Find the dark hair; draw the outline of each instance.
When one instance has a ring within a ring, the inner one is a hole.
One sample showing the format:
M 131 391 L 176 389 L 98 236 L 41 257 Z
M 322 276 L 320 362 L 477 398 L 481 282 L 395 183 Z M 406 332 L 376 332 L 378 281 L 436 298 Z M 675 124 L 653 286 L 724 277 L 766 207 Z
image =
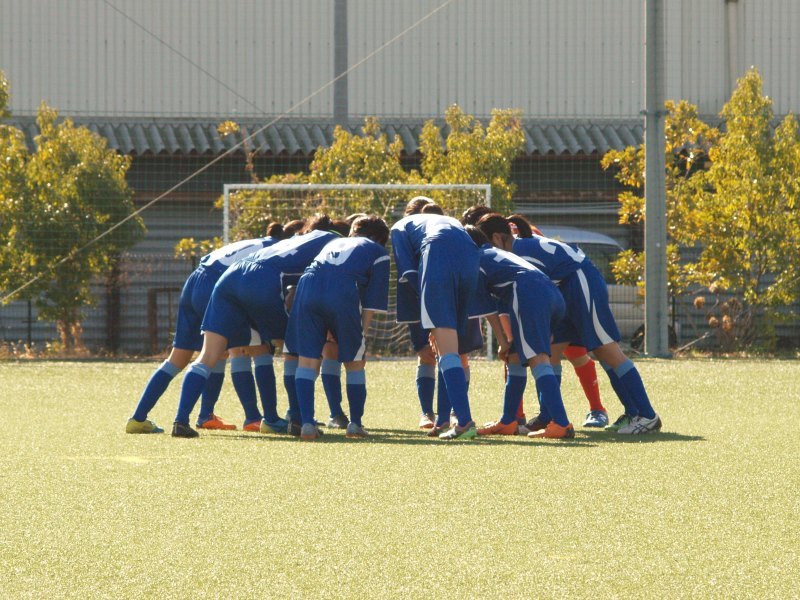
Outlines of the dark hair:
M 343 220 L 347 221 L 351 226 L 354 222 L 354 221 L 360 218 L 369 216 L 365 213 L 361 212 L 359 213 L 355 213 L 348 216 Z
M 512 214 L 507 217 L 507 221 L 515 226 L 516 226 L 518 237 L 523 238 L 530 238 L 533 234 L 531 223 L 523 216 L 519 214 Z
M 351 237 L 365 237 L 385 247 L 388 241 L 390 232 L 388 226 L 384 220 L 377 216 L 364 216 L 358 218 L 353 222 L 350 233 Z
M 422 214 L 433 214 L 444 215 L 443 209 L 438 204 L 433 203 L 423 206 L 420 212 Z
M 328 214 L 315 214 L 314 216 L 306 220 L 306 224 L 301 233 L 307 233 L 311 231 L 321 230 L 324 231 L 330 231 L 333 226 L 333 221 Z
M 433 200 L 425 196 L 416 196 L 408 202 L 404 211 L 404 216 L 407 216 L 415 214 L 419 214 L 422 210 L 422 208 L 429 204 L 433 204 L 435 202 Z
M 487 214 L 495 212 L 490 207 L 483 205 L 475 205 L 468 208 L 463 212 L 460 220 L 463 225 L 476 225 L 480 218 Z
M 284 230 L 283 225 L 277 222 L 270 222 L 266 228 L 266 236 L 274 238 L 280 240 L 285 239 Z
M 491 240 L 493 235 L 496 233 L 511 235 L 511 232 L 508 221 L 501 215 L 496 213 L 491 213 L 483 216 L 476 225 L 489 241 Z
M 306 219 L 296 219 L 290 221 L 283 226 L 283 233 L 286 238 L 292 237 L 294 235 L 301 232 L 304 228 L 306 224 Z
M 347 221 L 342 219 L 337 219 L 332 222 L 331 227 L 328 231 L 330 231 L 338 234 L 342 237 L 348 237 L 351 228 L 351 224 Z
M 489 243 L 489 241 L 484 233 L 474 225 L 466 225 L 465 228 L 466 231 L 472 240 L 479 248 L 485 244 Z

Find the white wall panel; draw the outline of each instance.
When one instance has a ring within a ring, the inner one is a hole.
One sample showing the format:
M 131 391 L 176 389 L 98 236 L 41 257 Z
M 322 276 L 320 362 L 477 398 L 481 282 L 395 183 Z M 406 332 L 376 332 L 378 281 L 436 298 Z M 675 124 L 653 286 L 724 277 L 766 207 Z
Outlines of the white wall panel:
M 99 0 L 0 0 L 0 69 L 5 70 L 12 84 L 12 110 L 19 115 L 33 114 L 43 99 L 65 114 L 94 116 L 239 117 L 279 114 L 298 104 L 294 116 L 331 116 L 333 87 L 307 98 L 333 79 L 333 0 L 110 0 L 129 19 Z M 486 115 L 494 108 L 516 107 L 531 117 L 637 117 L 643 106 L 643 0 L 456 0 L 357 68 L 348 77 L 350 114 L 416 118 L 438 116 L 455 101 L 471 114 Z M 778 114 L 800 110 L 800 0 L 666 0 L 666 91 L 669 98 L 684 98 L 698 105 L 702 114 L 716 115 L 731 93 L 730 72 L 741 76 L 750 65 L 758 66 Z M 443 0 L 348 0 L 348 64 L 353 65 L 442 5 Z M 729 69 L 726 43 L 727 9 L 737 11 L 737 29 L 733 34 L 735 64 Z M 205 74 L 181 54 L 213 75 Z

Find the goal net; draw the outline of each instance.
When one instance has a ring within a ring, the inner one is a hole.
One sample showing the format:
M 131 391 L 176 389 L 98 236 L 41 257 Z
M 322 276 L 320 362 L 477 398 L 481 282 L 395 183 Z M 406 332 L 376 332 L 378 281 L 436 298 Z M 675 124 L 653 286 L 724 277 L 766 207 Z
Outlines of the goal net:
M 223 202 L 223 239 L 225 243 L 241 239 L 263 236 L 267 225 L 271 222 L 286 223 L 295 219 L 301 219 L 324 213 L 335 219 L 342 219 L 357 213 L 376 214 L 384 218 L 389 226 L 401 218 L 407 202 L 416 196 L 428 196 L 441 206 L 448 215 L 459 218 L 466 208 L 476 205 L 491 205 L 491 188 L 489 184 L 263 184 L 225 184 Z M 396 324 L 395 299 L 396 273 L 392 262 L 388 313 L 375 315 L 367 342 L 368 353 L 380 356 L 407 356 L 413 354 L 408 336 L 407 326 Z

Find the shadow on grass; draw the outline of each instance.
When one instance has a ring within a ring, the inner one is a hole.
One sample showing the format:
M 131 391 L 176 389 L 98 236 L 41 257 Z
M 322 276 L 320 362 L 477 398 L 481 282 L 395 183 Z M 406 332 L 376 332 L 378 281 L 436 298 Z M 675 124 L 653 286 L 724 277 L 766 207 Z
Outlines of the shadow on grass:
M 370 438 L 360 440 L 347 438 L 342 431 L 327 431 L 313 443 L 330 443 L 337 444 L 344 443 L 418 445 L 460 445 L 464 443 L 483 446 L 509 445 L 514 446 L 531 445 L 535 446 L 587 448 L 609 443 L 614 444 L 682 442 L 695 442 L 706 441 L 703 436 L 686 435 L 675 432 L 662 432 L 637 436 L 621 435 L 603 431 L 593 431 L 579 430 L 576 434 L 576 438 L 568 440 L 551 440 L 521 436 L 488 436 L 460 442 L 456 440 L 448 442 L 430 437 L 417 430 L 399 429 L 369 428 Z M 283 434 L 250 434 L 239 432 L 203 432 L 202 437 L 258 442 L 296 443 L 299 438 Z

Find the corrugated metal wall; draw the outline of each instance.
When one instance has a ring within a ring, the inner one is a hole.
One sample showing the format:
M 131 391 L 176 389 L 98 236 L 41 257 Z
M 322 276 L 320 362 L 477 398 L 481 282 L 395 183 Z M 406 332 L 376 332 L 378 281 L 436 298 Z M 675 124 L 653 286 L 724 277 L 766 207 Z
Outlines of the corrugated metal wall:
M 64 114 L 104 116 L 187 116 L 238 117 L 283 113 L 333 79 L 333 0 L 108 0 L 0 0 L 0 66 L 12 80 L 12 110 L 19 115 L 32 114 L 43 98 Z M 350 114 L 413 117 L 439 116 L 448 105 L 457 102 L 471 114 L 486 115 L 493 107 L 518 107 L 531 117 L 636 117 L 643 106 L 643 0 L 455 0 L 357 68 L 348 78 Z M 800 2 L 796 0 L 669 0 L 666 4 L 667 34 L 667 96 L 694 101 L 704 114 L 717 114 L 735 81 L 752 64 L 759 68 L 778 115 L 800 109 L 800 44 Z M 442 5 L 444 0 L 348 0 L 348 64 L 354 65 Z M 298 116 L 332 115 L 333 88 L 328 87 L 293 111 Z

